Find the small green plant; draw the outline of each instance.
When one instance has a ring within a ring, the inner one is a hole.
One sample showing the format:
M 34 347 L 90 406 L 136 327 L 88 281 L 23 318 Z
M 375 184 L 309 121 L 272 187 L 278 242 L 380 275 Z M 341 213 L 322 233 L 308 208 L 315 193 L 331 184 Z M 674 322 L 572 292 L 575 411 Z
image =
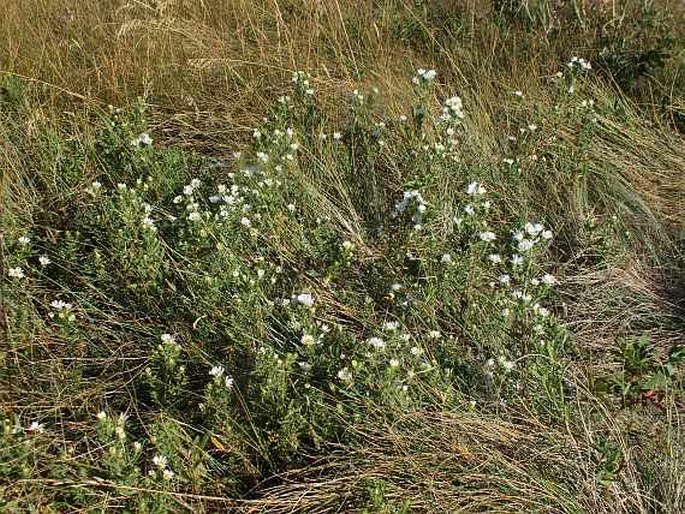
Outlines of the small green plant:
M 181 360 L 182 350 L 173 335 L 166 333 L 161 335 L 161 342 L 156 348 L 150 359 L 150 364 L 145 369 L 144 376 L 153 400 L 161 407 L 172 408 L 183 399 L 184 388 L 187 382 L 186 367 Z

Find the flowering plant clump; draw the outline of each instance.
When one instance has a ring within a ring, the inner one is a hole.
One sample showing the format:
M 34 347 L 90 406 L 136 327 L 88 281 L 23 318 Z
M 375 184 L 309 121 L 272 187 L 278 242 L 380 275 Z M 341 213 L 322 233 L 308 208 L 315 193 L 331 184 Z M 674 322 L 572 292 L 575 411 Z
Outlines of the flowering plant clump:
M 0 471 L 25 478 L 43 469 L 29 456 L 36 447 L 60 462 L 60 472 L 48 478 L 81 485 L 83 475 L 108 488 L 116 505 L 130 511 L 166 512 L 201 497 L 207 510 L 283 471 L 309 468 L 314 460 L 359 439 L 366 426 L 400 427 L 407 417 L 437 413 L 461 421 L 466 411 L 494 418 L 521 403 L 542 423 L 569 419 L 577 400 L 570 401 L 568 368 L 578 349 L 565 321 L 574 262 L 554 262 L 552 256 L 579 242 L 555 213 L 525 188 L 589 156 L 602 107 L 587 95 L 589 61 L 574 57 L 547 86 L 554 110 L 532 104 L 536 91 L 503 89 L 507 110 L 488 127 L 487 145 L 477 133 L 488 122 L 468 89 L 442 91 L 435 70 L 420 69 L 406 79 L 406 91 L 413 93 L 412 112 L 390 113 L 379 89 L 355 89 L 338 97 L 346 104 L 334 114 L 312 86 L 320 82 L 301 70 L 292 74 L 291 91 L 276 98 L 263 121 L 246 130 L 247 147 L 229 157 L 206 157 L 166 148 L 164 132 L 147 127 L 142 102 L 129 109 L 109 108 L 91 146 L 70 167 L 87 170 L 69 189 L 65 219 L 50 218 L 55 230 L 17 222 L 3 236 L 2 291 L 16 339 L 9 354 L 15 362 L 57 362 L 54 380 L 64 406 L 33 412 L 24 402 L 3 430 L 1 454 Z M 586 232 L 609 247 L 616 226 L 612 222 Z M 580 163 L 573 172 L 583 188 L 596 170 Z M 574 144 L 562 158 L 563 123 L 571 123 Z M 42 399 L 55 385 L 39 379 L 35 386 Z M 582 259 L 599 259 L 598 245 Z M 83 386 L 98 400 L 83 401 Z M 216 485 L 217 495 L 204 494 Z

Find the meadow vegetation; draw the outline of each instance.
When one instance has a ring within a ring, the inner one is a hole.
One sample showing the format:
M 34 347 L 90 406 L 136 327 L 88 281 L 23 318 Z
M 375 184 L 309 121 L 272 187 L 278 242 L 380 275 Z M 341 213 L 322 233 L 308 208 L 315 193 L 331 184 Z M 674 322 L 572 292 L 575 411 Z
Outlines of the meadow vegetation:
M 677 0 L 307 1 L 6 0 L 0 27 L 0 512 L 351 512 L 370 513 L 459 512 L 677 513 L 685 511 L 685 260 L 685 7 Z

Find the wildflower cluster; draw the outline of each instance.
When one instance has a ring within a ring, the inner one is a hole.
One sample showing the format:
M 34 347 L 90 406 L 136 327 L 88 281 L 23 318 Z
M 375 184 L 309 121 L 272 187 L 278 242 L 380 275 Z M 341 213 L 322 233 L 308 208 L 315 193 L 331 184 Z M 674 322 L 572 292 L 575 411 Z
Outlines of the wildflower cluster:
M 105 411 L 100 411 L 97 415 L 97 422 L 96 426 L 98 438 L 103 447 L 103 453 L 102 462 L 106 471 L 110 474 L 111 478 L 133 483 L 139 476 L 138 462 L 143 452 L 143 444 L 137 441 L 130 443 L 126 428 L 128 418 L 127 414 L 122 413 L 117 416 L 108 415 Z
M 432 83 L 437 76 L 437 72 L 433 69 L 427 69 L 419 68 L 412 79 L 412 83 L 417 86 L 426 85 Z
M 50 305 L 52 309 L 48 316 L 62 322 L 71 322 L 75 321 L 76 317 L 73 311 L 73 304 L 57 299 L 52 301 Z
M 415 230 L 421 230 L 424 219 L 427 209 L 425 202 L 420 192 L 416 190 L 404 191 L 402 200 L 396 204 L 393 214 L 396 217 L 405 213 L 409 214 Z
M 144 375 L 153 399 L 162 406 L 172 404 L 180 399 L 187 380 L 185 366 L 181 361 L 182 350 L 173 335 L 165 333 L 160 336 L 161 341 L 150 359 L 150 365 L 145 368 Z

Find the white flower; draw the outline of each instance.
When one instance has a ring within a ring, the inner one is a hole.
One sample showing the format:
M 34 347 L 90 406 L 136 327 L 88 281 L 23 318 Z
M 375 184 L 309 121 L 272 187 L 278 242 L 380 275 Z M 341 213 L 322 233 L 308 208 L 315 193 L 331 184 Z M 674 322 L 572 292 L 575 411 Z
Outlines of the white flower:
M 445 100 L 441 118 L 442 120 L 447 122 L 455 120 L 462 120 L 465 116 L 463 110 L 463 106 L 461 98 L 457 96 L 454 96 Z
M 146 216 L 142 221 L 143 226 L 148 229 L 154 232 L 157 230 L 154 220 L 150 217 Z
M 316 343 L 316 339 L 313 335 L 309 334 L 303 334 L 301 338 L 301 344 L 308 347 L 312 346 Z
M 468 215 L 473 215 L 475 212 L 473 205 L 469 204 L 464 207 L 464 212 Z
M 534 124 L 529 124 L 528 126 L 528 130 L 532 132 L 536 131 L 538 127 Z
M 44 431 L 44 425 L 36 421 L 34 421 L 25 429 L 29 432 L 43 433 Z
M 191 221 L 195 222 L 200 221 L 202 217 L 200 212 L 195 211 L 188 213 L 188 220 Z
M 106 419 L 107 417 L 107 416 L 106 412 L 102 411 L 99 411 L 97 415 L 97 419 L 102 420 Z
M 568 63 L 567 62 L 567 67 L 580 69 L 582 71 L 589 71 L 592 67 L 589 61 L 588 61 L 583 58 L 578 57 L 574 55 Z
M 161 341 L 164 343 L 176 343 L 175 338 L 176 337 L 171 334 L 167 333 L 163 333 L 160 337 Z
M 382 348 L 385 346 L 385 342 L 380 338 L 376 337 L 371 338 L 366 341 L 372 346 L 375 348 Z
M 421 354 L 423 351 L 422 349 L 416 346 L 414 346 L 410 348 L 410 352 L 413 356 L 417 356 Z
M 211 376 L 220 378 L 224 374 L 225 370 L 224 366 L 219 365 L 215 365 L 217 366 L 214 366 L 210 369 L 209 374 Z
M 412 78 L 412 82 L 416 85 L 423 83 L 427 83 L 432 82 L 435 78 L 438 73 L 434 70 L 426 70 L 420 67 L 416 72 L 415 76 Z
M 499 277 L 499 282 L 505 285 L 509 285 L 511 281 L 511 279 L 509 275 L 508 274 L 504 274 Z
M 534 223 L 528 222 L 524 225 L 524 229 L 529 235 L 533 236 L 537 236 L 538 234 L 544 230 L 544 229 L 543 225 L 539 223 Z
M 477 196 L 485 194 L 486 190 L 483 185 L 478 183 L 474 181 L 469 184 L 467 188 L 467 194 L 471 196 Z
M 548 317 L 550 313 L 550 312 L 547 308 L 543 307 L 536 303 L 532 308 L 533 312 L 541 317 Z
M 73 306 L 71 303 L 68 303 L 61 300 L 53 300 L 50 305 L 56 310 L 60 311 L 63 310 L 68 311 L 72 310 Z
M 502 259 L 500 255 L 498 254 L 490 254 L 489 256 L 488 254 L 488 259 L 491 263 L 496 264 L 498 264 L 502 262 Z
M 548 240 L 552 239 L 553 235 L 551 231 L 549 230 L 545 230 L 541 233 L 541 237 L 546 240 Z
M 90 186 L 86 188 L 86 192 L 94 196 L 97 194 L 100 189 L 101 189 L 102 185 L 99 181 L 93 181 Z
M 166 468 L 162 471 L 163 477 L 164 479 L 168 481 L 172 479 L 175 475 L 173 471 L 171 469 L 167 468 Z
M 394 358 L 393 358 L 389 360 L 389 363 L 390 367 L 394 368 L 399 366 L 400 363 L 398 359 Z
M 552 285 L 556 283 L 557 283 L 557 279 L 552 275 L 550 274 L 546 274 L 541 277 L 541 281 L 545 284 L 548 285 Z
M 138 136 L 131 142 L 132 146 L 139 147 L 152 145 L 153 140 L 152 139 L 149 135 L 149 134 L 145 132 L 143 133 L 142 133 Z
M 224 384 L 227 389 L 231 389 L 232 388 L 234 384 L 234 380 L 232 377 L 228 376 L 227 375 L 224 379 Z
M 13 268 L 9 268 L 8 271 L 8 276 L 12 278 L 21 279 L 25 277 L 25 273 L 21 267 L 15 267 Z
M 29 244 L 31 240 L 29 237 L 25 236 L 22 236 L 18 238 L 18 241 L 21 246 L 25 246 Z
M 398 120 L 403 123 L 407 121 L 407 116 L 403 114 L 398 116 Z
M 395 321 L 389 321 L 384 323 L 383 328 L 386 331 L 396 331 L 399 327 L 399 322 Z
M 428 333 L 428 337 L 431 339 L 439 339 L 443 336 L 442 335 L 439 331 L 436 330 L 432 330 Z
M 341 381 L 348 382 L 352 380 L 352 373 L 345 367 L 338 371 L 337 376 Z
M 399 292 L 402 288 L 402 285 L 398 283 L 395 283 L 391 285 L 391 291 L 395 292 Z
M 242 225 L 247 228 L 250 228 L 252 225 L 250 219 L 246 217 L 242 217 L 240 221 L 241 225 Z
M 443 254 L 441 258 L 441 262 L 444 264 L 449 264 L 447 265 L 453 264 L 453 260 L 451 255 L 447 253 L 445 254 Z
M 496 235 L 493 232 L 487 231 L 479 234 L 479 238 L 483 241 L 488 242 L 494 241 L 496 239 Z
M 312 295 L 308 293 L 302 293 L 298 295 L 297 295 L 295 299 L 297 302 L 310 308 L 312 307 L 314 303 L 314 299 Z
M 167 460 L 166 456 L 160 455 L 155 455 L 153 458 L 153 464 L 159 468 L 160 469 L 166 468 L 167 464 L 168 460 Z
M 38 260 L 39 260 L 40 265 L 44 267 L 48 265 L 52 262 L 47 255 L 41 255 Z
M 520 98 L 525 98 L 525 96 L 522 91 L 518 90 L 517 91 L 513 91 L 513 93 L 512 94 Z
M 296 206 L 292 203 L 291 203 L 287 205 L 287 207 L 288 211 L 292 213 L 295 212 L 296 208 Z
M 510 166 L 514 164 L 514 160 L 510 158 L 503 158 L 502 161 L 503 162 L 506 164 L 510 165 Z
M 337 141 L 339 141 L 342 137 L 342 133 L 340 132 L 334 132 L 333 134 L 333 138 Z

